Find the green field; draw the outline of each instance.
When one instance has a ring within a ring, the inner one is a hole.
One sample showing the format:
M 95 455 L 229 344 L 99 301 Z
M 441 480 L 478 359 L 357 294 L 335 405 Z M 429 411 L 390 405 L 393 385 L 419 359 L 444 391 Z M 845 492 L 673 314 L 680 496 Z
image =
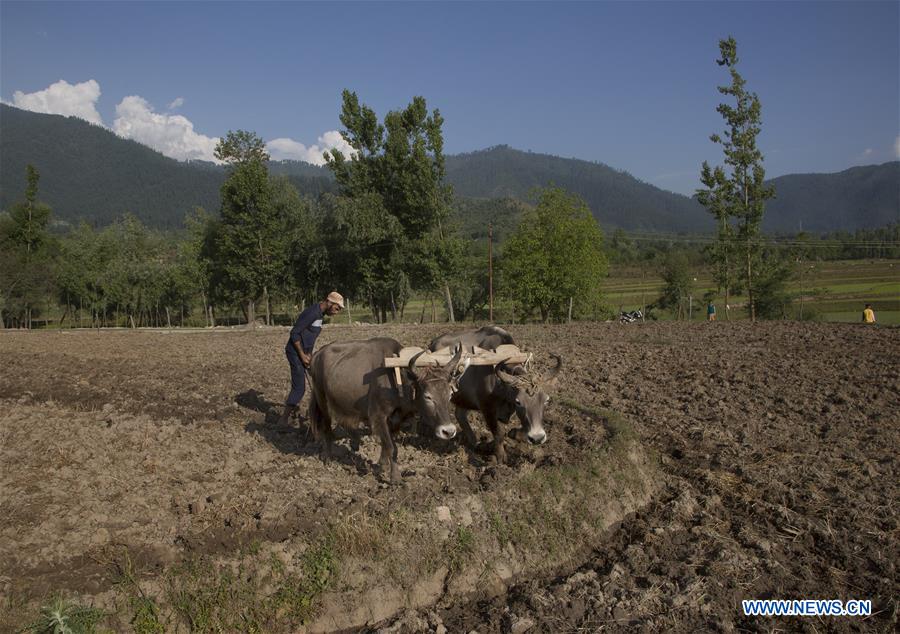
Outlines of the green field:
M 836 322 L 859 322 L 864 303 L 871 303 L 880 324 L 900 324 L 900 260 L 853 260 L 847 261 L 810 262 L 803 264 L 802 286 L 799 275 L 789 285 L 790 291 L 799 297 L 802 289 L 802 308 L 804 318 Z M 609 280 L 605 287 L 607 303 L 615 310 L 635 310 L 658 298 L 663 284 L 657 273 L 648 268 L 643 271 L 635 267 L 619 268 L 611 267 Z M 701 269 L 696 271 L 692 320 L 702 320 L 706 318 L 703 297 L 707 291 L 715 290 L 710 271 Z M 746 319 L 745 311 L 740 307 L 746 303 L 746 296 L 730 297 L 730 318 Z M 801 302 L 796 299 L 787 314 L 796 318 L 800 318 Z M 724 319 L 724 297 L 716 300 L 719 319 Z M 662 320 L 671 317 L 664 312 L 658 315 Z
M 802 288 L 802 318 L 833 322 L 859 322 L 865 303 L 871 303 L 880 324 L 900 324 L 900 260 L 852 260 L 848 261 L 810 262 L 803 265 L 802 286 L 799 274 L 789 285 L 789 291 L 799 299 Z M 612 266 L 603 286 L 603 299 L 608 311 L 607 318 L 620 312 L 639 309 L 655 301 L 660 295 L 663 284 L 656 268 L 622 267 Z M 401 317 L 398 310 L 398 322 L 446 322 L 446 313 L 442 296 L 435 296 L 433 314 L 431 298 L 415 297 L 408 302 Z M 695 273 L 691 320 L 700 321 L 706 318 L 704 294 L 715 289 L 709 269 L 698 268 Z M 502 298 L 502 289 L 495 287 L 494 321 L 500 323 L 520 323 L 522 316 L 514 312 L 511 302 Z M 350 301 L 349 309 L 334 318 L 335 323 L 377 322 L 369 308 Z M 275 302 L 272 307 L 275 325 L 292 325 L 299 307 Z M 745 296 L 730 297 L 730 319 L 746 319 Z M 231 326 L 243 324 L 245 320 L 241 314 L 229 314 L 217 311 L 217 325 Z M 40 328 L 58 328 L 61 314 L 55 306 L 48 319 L 40 319 L 36 325 Z M 206 325 L 202 312 L 195 311 L 184 320 L 184 326 L 202 327 Z M 486 306 L 474 316 L 470 313 L 465 318 L 466 322 L 481 323 L 489 321 Z M 795 300 L 787 312 L 789 318 L 799 319 L 801 315 L 801 301 Z M 65 326 L 79 325 L 90 328 L 90 316 L 82 314 L 82 320 L 73 322 L 71 316 Z M 715 300 L 719 320 L 725 319 L 724 297 Z M 670 312 L 656 310 L 653 315 L 660 320 L 674 319 Z M 129 325 L 122 314 L 117 325 L 124 328 Z M 157 326 L 166 326 L 163 314 Z

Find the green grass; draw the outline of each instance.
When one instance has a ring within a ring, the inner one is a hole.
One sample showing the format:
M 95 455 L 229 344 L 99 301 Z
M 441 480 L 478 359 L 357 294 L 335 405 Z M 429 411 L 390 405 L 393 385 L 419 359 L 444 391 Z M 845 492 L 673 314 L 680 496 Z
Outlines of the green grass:
M 61 595 L 58 595 L 41 608 L 39 617 L 25 628 L 24 631 L 35 634 L 84 634 L 96 632 L 99 624 L 106 616 L 105 612 L 97 608 L 82 605 Z
M 788 284 L 788 290 L 798 296 L 803 290 L 805 318 L 810 314 L 823 321 L 857 322 L 865 303 L 872 303 L 880 324 L 900 324 L 900 260 L 848 260 L 850 261 L 804 262 L 802 285 L 799 276 Z M 611 266 L 609 275 L 602 283 L 603 300 L 613 315 L 622 310 L 634 310 L 651 303 L 661 295 L 663 283 L 657 272 L 649 268 Z M 702 321 L 706 319 L 703 295 L 715 287 L 710 271 L 702 266 L 692 272 L 696 280 L 693 294 L 694 300 L 692 321 Z M 402 322 L 432 323 L 432 298 L 417 296 L 407 302 Z M 362 322 L 375 323 L 376 319 L 364 304 L 351 302 L 349 309 L 330 320 L 335 324 Z M 522 316 L 514 314 L 511 303 L 501 296 L 503 289 L 495 286 L 494 321 L 500 323 L 519 322 Z M 272 307 L 278 324 L 289 325 L 296 316 L 291 306 L 278 304 Z M 746 297 L 730 297 L 730 303 L 737 307 L 729 313 L 731 319 L 747 319 L 745 311 L 738 307 L 746 303 Z M 434 322 L 446 323 L 446 313 L 442 297 L 434 297 Z M 725 320 L 724 297 L 717 297 L 716 302 L 719 320 Z M 202 316 L 194 315 L 185 325 L 199 327 L 206 326 Z M 799 302 L 795 301 L 787 312 L 791 318 L 799 317 Z M 56 328 L 61 314 L 57 311 L 50 314 L 51 322 L 45 327 Z M 219 324 L 244 323 L 233 316 L 229 319 L 219 315 Z M 667 311 L 657 311 L 655 316 L 662 320 L 673 319 Z M 476 318 L 482 322 L 487 320 L 486 311 Z M 127 325 L 122 317 L 118 326 Z
M 802 286 L 799 276 L 788 284 L 789 291 L 799 296 L 802 288 L 804 318 L 814 315 L 817 320 L 833 322 L 859 322 L 864 304 L 871 302 L 879 323 L 889 325 L 900 323 L 900 260 L 854 260 L 846 261 L 804 263 Z M 634 310 L 653 301 L 660 295 L 663 285 L 661 279 L 647 270 L 642 278 L 639 269 L 631 268 L 610 269 L 610 276 L 604 286 L 606 303 L 614 310 Z M 706 320 L 705 304 L 702 300 L 703 294 L 715 288 L 708 271 L 698 270 L 696 274 L 697 280 L 693 293 L 694 301 L 692 321 Z M 786 312 L 790 318 L 799 318 L 800 303 L 796 299 Z M 719 320 L 725 320 L 724 298 L 720 297 L 715 301 Z M 730 319 L 747 319 L 744 308 L 735 308 L 730 313 Z M 747 298 L 742 295 L 729 299 L 733 306 L 743 305 Z M 656 311 L 656 316 L 664 321 L 673 317 L 666 312 Z

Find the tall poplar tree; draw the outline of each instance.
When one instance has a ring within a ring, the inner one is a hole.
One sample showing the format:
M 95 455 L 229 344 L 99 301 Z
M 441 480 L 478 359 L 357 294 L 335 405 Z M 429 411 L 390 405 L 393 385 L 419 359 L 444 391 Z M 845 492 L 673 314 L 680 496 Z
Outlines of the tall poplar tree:
M 221 190 L 221 222 L 216 240 L 219 271 L 214 277 L 245 309 L 248 323 L 254 322 L 256 301 L 261 296 L 264 300 L 269 322 L 269 291 L 282 276 L 286 266 L 286 254 L 282 244 L 284 223 L 279 222 L 277 206 L 273 202 L 273 195 L 267 168 L 268 157 L 263 140 L 254 133 L 240 130 L 231 132 L 215 146 L 215 157 L 229 164 L 228 176 Z
M 52 257 L 49 247 L 51 240 L 48 229 L 51 212 L 50 207 L 38 201 L 38 183 L 40 176 L 36 168 L 29 163 L 26 168 L 26 184 L 25 200 L 12 205 L 9 211 L 9 218 L 0 223 L 0 252 L 4 253 L 0 260 L 3 270 L 0 274 L 0 312 L 7 311 L 18 316 L 19 323 L 31 328 L 35 309 L 46 297 L 51 278 L 50 270 Z
M 345 157 L 338 149 L 324 153 L 328 166 L 335 175 L 344 201 L 333 201 L 340 220 L 338 230 L 351 238 L 340 258 L 345 265 L 356 260 L 356 292 L 367 296 L 375 312 L 384 315 L 387 305 L 395 312 L 397 298 L 413 280 L 424 286 L 441 285 L 445 296 L 449 318 L 453 322 L 453 307 L 448 283 L 454 267 L 453 248 L 444 248 L 451 239 L 445 232 L 444 224 L 449 214 L 451 190 L 443 181 L 445 172 L 442 130 L 443 118 L 437 108 L 429 113 L 424 97 L 416 96 L 405 109 L 389 112 L 381 125 L 374 111 L 360 102 L 355 93 L 345 89 L 340 119 L 345 128 L 340 134 L 353 149 L 353 156 Z M 437 265 L 428 268 L 438 272 L 437 277 L 420 275 L 422 255 Z
M 727 124 L 723 134 L 712 134 L 710 139 L 723 147 L 725 168 L 719 167 L 713 169 L 704 161 L 700 177 L 706 189 L 698 191 L 698 198 L 718 220 L 718 247 L 715 251 L 717 284 L 724 285 L 727 291 L 730 279 L 730 244 L 734 229 L 730 224 L 732 217 L 736 222 L 736 243 L 739 247 L 743 279 L 747 294 L 751 320 L 755 320 L 756 314 L 754 302 L 754 268 L 760 253 L 759 235 L 766 200 L 774 197 L 774 188 L 764 185 L 765 171 L 762 164 L 763 156 L 755 143 L 761 128 L 761 105 L 757 95 L 746 90 L 746 83 L 736 69 L 738 61 L 736 40 L 731 37 L 719 42 L 721 58 L 717 60 L 718 65 L 727 67 L 731 77 L 731 84 L 718 87 L 718 92 L 734 99 L 734 104 L 722 103 L 716 108 Z

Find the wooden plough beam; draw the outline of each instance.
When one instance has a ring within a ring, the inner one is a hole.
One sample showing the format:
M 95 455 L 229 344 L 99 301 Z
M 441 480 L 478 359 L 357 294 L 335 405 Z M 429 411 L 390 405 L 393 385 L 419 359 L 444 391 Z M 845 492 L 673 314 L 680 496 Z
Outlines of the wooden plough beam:
M 507 344 L 499 346 L 495 351 L 475 347 L 464 351 L 459 363 L 461 367 L 468 358 L 470 365 L 496 365 L 500 363 L 515 364 L 528 362 L 532 354 L 520 351 L 517 346 Z M 401 384 L 401 377 L 400 368 L 407 367 L 412 358 L 424 350 L 419 347 L 406 347 L 400 350 L 399 356 L 385 358 L 385 367 L 395 369 L 395 375 L 398 385 Z M 453 352 L 449 347 L 433 352 L 426 352 L 416 359 L 415 367 L 439 365 L 443 366 L 450 362 L 453 357 Z

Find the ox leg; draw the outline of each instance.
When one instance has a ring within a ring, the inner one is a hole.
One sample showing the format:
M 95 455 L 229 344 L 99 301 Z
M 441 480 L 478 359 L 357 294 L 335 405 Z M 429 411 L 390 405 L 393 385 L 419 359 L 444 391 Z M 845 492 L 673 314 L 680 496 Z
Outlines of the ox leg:
M 467 446 L 474 450 L 477 445 L 477 439 L 468 421 L 468 410 L 457 406 L 455 413 L 456 418 L 463 432 L 464 441 Z
M 311 401 L 309 409 L 309 424 L 311 425 L 315 438 L 322 443 L 320 455 L 323 462 L 327 464 L 331 458 L 334 438 L 330 416 L 325 412 L 314 397 Z
M 506 455 L 504 445 L 504 438 L 499 427 L 499 423 L 496 410 L 493 408 L 487 408 L 484 412 L 485 419 L 489 430 L 493 437 L 493 452 L 497 462 L 502 463 L 506 463 Z
M 397 448 L 392 439 L 387 418 L 383 416 L 379 416 L 373 426 L 373 430 L 379 438 L 381 449 L 379 464 L 382 470 L 383 477 L 390 477 L 390 484 L 400 484 L 402 480 L 397 462 Z
M 359 429 L 349 429 L 350 438 L 350 442 L 352 451 L 358 453 L 360 449 L 361 439 L 361 433 Z

